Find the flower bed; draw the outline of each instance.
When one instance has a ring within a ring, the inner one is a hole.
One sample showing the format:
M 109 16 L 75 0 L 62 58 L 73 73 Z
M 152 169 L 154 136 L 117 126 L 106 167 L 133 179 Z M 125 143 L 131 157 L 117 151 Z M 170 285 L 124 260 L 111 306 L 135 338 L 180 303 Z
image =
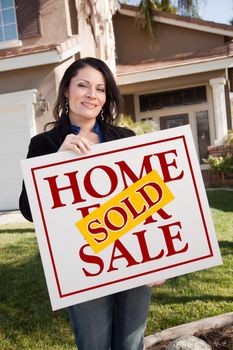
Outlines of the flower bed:
M 229 187 L 233 186 L 233 144 L 224 144 L 220 146 L 208 146 L 209 155 L 208 159 L 204 162 L 210 166 L 210 171 L 209 182 L 211 186 Z

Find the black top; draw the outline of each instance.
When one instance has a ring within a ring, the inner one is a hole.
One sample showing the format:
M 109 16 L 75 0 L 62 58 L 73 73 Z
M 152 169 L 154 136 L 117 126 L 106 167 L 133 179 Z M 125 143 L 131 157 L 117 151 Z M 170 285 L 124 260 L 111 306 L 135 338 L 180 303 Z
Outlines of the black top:
M 48 131 L 37 135 L 32 138 L 30 142 L 27 157 L 28 158 L 44 155 L 57 152 L 64 140 L 67 135 L 72 133 L 68 116 L 61 121 L 59 125 Z M 133 131 L 129 129 L 111 125 L 107 124 L 103 122 L 99 122 L 103 134 L 105 139 L 104 142 L 106 142 L 118 139 L 129 137 L 135 135 Z M 32 217 L 27 195 L 24 183 L 23 182 L 22 190 L 19 201 L 19 207 L 22 214 L 27 220 L 32 221 Z

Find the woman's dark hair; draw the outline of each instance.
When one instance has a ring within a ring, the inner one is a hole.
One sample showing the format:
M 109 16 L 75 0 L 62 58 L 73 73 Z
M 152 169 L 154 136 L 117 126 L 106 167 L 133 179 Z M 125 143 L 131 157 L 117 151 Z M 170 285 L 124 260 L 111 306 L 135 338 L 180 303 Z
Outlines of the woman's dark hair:
M 102 60 L 96 58 L 90 57 L 79 59 L 72 63 L 66 70 L 61 81 L 59 86 L 57 99 L 54 106 L 53 113 L 55 121 L 53 124 L 57 125 L 66 117 L 65 106 L 66 98 L 65 93 L 68 89 L 72 78 L 75 77 L 79 70 L 89 66 L 101 72 L 105 80 L 106 88 L 106 101 L 102 109 L 104 111 L 96 117 L 104 121 L 104 122 L 112 124 L 115 119 L 119 116 L 122 99 L 111 70 L 108 67 Z

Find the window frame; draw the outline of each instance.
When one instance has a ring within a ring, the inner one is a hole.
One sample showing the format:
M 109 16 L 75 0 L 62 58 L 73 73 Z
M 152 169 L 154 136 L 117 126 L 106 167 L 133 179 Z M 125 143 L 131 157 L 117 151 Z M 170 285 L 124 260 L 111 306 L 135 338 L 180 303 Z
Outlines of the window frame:
M 13 10 L 14 18 L 15 21 L 11 23 L 15 25 L 16 38 L 12 39 L 7 40 L 7 39 L 0 41 L 0 49 L 5 49 L 5 48 L 21 46 L 22 44 L 21 40 L 19 40 L 19 36 L 18 29 L 16 11 L 15 2 L 16 1 L 12 0 L 12 6 L 8 7 L 7 9 L 11 9 Z M 0 15 L 2 22 L 0 25 L 2 32 L 4 32 L 4 28 L 6 27 L 6 24 L 3 23 L 2 11 L 6 9 L 3 9 L 2 10 L 2 6 L 0 2 Z M 2 29 L 3 27 L 3 31 Z
M 185 106 L 203 103 L 207 103 L 207 93 L 205 84 L 201 84 L 203 85 L 199 85 L 188 87 L 169 90 L 158 92 L 154 92 L 143 94 L 139 93 L 139 109 L 141 113 L 145 113 L 154 110 L 161 110 L 167 108 L 173 108 L 182 106 L 187 105 Z M 201 91 L 203 89 L 203 98 L 199 99 L 198 95 Z M 145 103 L 151 107 L 144 108 Z M 176 100 L 176 95 L 177 97 L 177 103 Z

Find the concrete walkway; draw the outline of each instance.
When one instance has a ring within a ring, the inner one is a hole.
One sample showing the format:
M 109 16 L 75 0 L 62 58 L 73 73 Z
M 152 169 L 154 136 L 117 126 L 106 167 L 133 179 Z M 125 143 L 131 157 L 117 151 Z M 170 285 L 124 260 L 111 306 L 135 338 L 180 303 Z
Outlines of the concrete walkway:
M 11 223 L 17 223 L 28 222 L 22 215 L 20 212 L 21 211 L 2 211 L 4 212 L 0 212 L 0 225 Z

